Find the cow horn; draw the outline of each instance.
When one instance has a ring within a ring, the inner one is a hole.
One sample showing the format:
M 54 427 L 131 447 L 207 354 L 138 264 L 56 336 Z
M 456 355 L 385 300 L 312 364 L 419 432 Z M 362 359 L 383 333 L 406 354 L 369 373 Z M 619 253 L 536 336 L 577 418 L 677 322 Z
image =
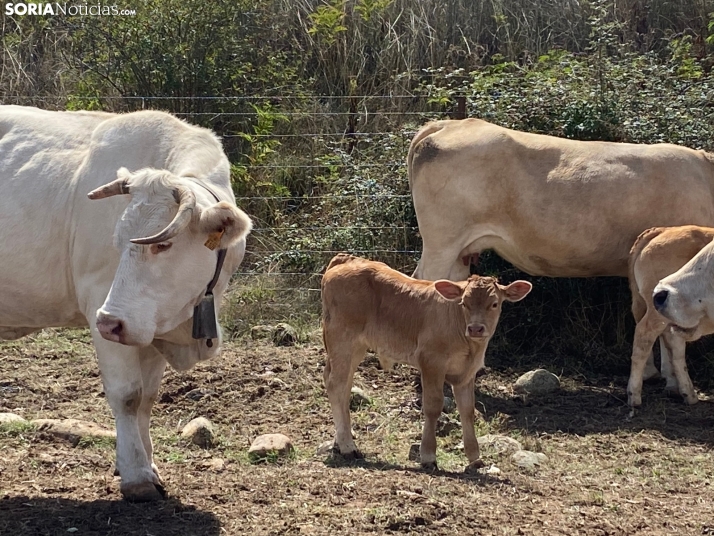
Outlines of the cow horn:
M 179 186 L 174 189 L 173 194 L 179 205 L 178 211 L 175 217 L 164 230 L 152 236 L 132 239 L 130 241 L 137 244 L 153 244 L 163 242 L 172 238 L 179 234 L 182 230 L 188 226 L 191 220 L 196 203 L 196 197 L 192 190 L 184 186 Z
M 111 182 L 92 191 L 87 194 L 89 199 L 94 200 L 119 195 L 129 194 L 130 190 L 127 178 L 118 178 Z

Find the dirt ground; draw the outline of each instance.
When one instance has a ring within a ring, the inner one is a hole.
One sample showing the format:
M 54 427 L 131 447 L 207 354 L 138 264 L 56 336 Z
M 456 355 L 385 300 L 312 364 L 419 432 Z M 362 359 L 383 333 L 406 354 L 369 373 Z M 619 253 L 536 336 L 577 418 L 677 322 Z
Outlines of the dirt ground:
M 421 424 L 418 377 L 411 368 L 399 367 L 391 374 L 379 370 L 376 358 L 367 358 L 354 381 L 372 397 L 372 404 L 352 413 L 358 446 L 368 455 L 364 461 L 348 463 L 315 453 L 320 444 L 332 438 L 333 429 L 329 407 L 322 384 L 323 350 L 317 342 L 287 349 L 256 341 L 229 342 L 221 357 L 183 374 L 168 370 L 155 408 L 152 429 L 158 464 L 167 487 L 169 499 L 156 504 L 131 504 L 121 500 L 117 477 L 113 477 L 113 444 L 106 441 L 84 442 L 76 447 L 30 428 L 0 427 L 0 535 L 221 535 L 338 534 L 625 535 L 714 534 L 714 406 L 704 392 L 700 403 L 692 408 L 664 395 L 660 382 L 645 385 L 642 410 L 628 419 L 624 377 L 563 377 L 561 391 L 541 398 L 524 400 L 512 393 L 511 384 L 522 371 L 498 370 L 497 359 L 487 357 L 488 370 L 477 381 L 478 432 L 510 435 L 529 449 L 545 453 L 548 459 L 535 472 L 518 468 L 508 456 L 484 449 L 486 468 L 478 475 L 465 475 L 460 427 L 439 437 L 439 472 L 426 473 L 407 457 L 411 443 L 419 441 Z M 0 345 L 0 412 L 11 411 L 28 418 L 78 418 L 113 427 L 87 332 L 47 330 L 34 337 Z M 297 451 L 288 459 L 252 466 L 246 451 L 257 434 L 280 432 L 291 436 Z M 206 416 L 218 426 L 219 445 L 208 450 L 181 442 L 178 431 L 195 416 Z

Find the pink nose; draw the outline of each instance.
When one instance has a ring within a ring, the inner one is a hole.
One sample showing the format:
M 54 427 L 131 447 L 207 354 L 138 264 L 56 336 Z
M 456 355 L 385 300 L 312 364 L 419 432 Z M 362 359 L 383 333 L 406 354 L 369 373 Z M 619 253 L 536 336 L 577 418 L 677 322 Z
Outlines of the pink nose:
M 124 327 L 123 322 L 119 319 L 110 315 L 104 314 L 99 314 L 96 323 L 98 329 L 102 337 L 107 340 L 114 342 L 123 343 Z
M 482 324 L 469 324 L 467 328 L 467 332 L 469 337 L 478 338 L 485 337 L 486 333 L 486 327 Z

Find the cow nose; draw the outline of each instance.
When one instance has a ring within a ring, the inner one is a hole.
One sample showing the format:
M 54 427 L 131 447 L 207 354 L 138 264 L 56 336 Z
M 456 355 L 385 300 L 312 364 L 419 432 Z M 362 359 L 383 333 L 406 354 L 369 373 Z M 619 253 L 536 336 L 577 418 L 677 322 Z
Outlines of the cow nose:
M 653 302 L 655 307 L 658 311 L 664 308 L 666 302 L 668 297 L 669 291 L 667 290 L 660 290 L 653 295 Z
M 99 314 L 97 320 L 96 325 L 102 337 L 109 341 L 121 343 L 123 338 L 124 330 L 123 322 L 119 319 L 113 316 L 104 314 Z
M 485 337 L 485 326 L 482 324 L 470 324 L 467 329 L 469 337 Z

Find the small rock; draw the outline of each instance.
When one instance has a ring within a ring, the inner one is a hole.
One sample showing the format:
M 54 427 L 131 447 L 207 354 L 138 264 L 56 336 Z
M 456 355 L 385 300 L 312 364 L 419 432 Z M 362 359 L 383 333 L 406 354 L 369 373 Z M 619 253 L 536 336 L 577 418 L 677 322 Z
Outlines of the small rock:
M 420 443 L 413 443 L 410 447 L 408 458 L 411 462 L 412 461 L 418 462 L 420 459 Z
M 268 455 L 274 455 L 278 457 L 283 457 L 292 453 L 294 449 L 291 441 L 289 437 L 283 434 L 275 433 L 277 434 L 265 434 L 257 437 L 250 446 L 248 453 L 252 462 L 263 461 Z
M 103 428 L 96 423 L 74 419 L 36 419 L 31 422 L 41 431 L 69 441 L 73 446 L 77 446 L 82 438 L 107 438 L 116 439 L 116 432 L 112 430 L 108 430 Z
M 372 402 L 368 395 L 363 390 L 358 387 L 353 386 L 351 390 L 350 399 L 350 409 L 354 411 L 370 406 Z
M 217 473 L 222 472 L 225 468 L 225 461 L 220 458 L 210 458 L 212 459 L 202 462 L 201 466 L 207 469 Z
M 486 472 L 488 474 L 496 475 L 501 473 L 501 470 L 496 466 L 492 464 Z
M 255 340 L 260 339 L 266 339 L 271 337 L 273 329 L 270 325 L 256 325 L 251 328 L 251 338 Z
M 324 442 L 319 445 L 316 451 L 316 456 L 323 456 L 327 455 L 331 453 L 334 447 L 334 440 L 329 440 Z
M 460 429 L 460 423 L 455 420 L 444 414 L 441 414 L 437 420 L 436 431 L 436 435 L 440 437 L 446 437 L 453 431 Z
M 536 395 L 545 394 L 559 389 L 560 385 L 559 378 L 554 374 L 544 369 L 537 369 L 521 375 L 514 385 L 514 391 L 518 394 L 524 394 Z
M 22 417 L 16 414 L 7 412 L 0 412 L 0 424 L 10 423 L 15 422 L 20 422 L 24 423 L 29 422 Z
M 480 450 L 489 450 L 495 452 L 496 454 L 517 452 L 523 448 L 520 442 L 508 436 L 492 434 L 488 434 L 477 438 Z
M 447 414 L 454 413 L 457 409 L 455 401 L 452 397 L 445 396 L 444 399 L 443 408 L 443 412 Z
M 184 395 L 191 400 L 197 401 L 206 396 L 213 394 L 212 391 L 200 389 L 201 388 L 197 388 L 189 391 Z
M 216 442 L 214 425 L 207 419 L 203 417 L 196 417 L 184 426 L 181 433 L 181 438 L 190 440 L 193 443 L 203 448 L 209 448 L 214 446 Z
M 277 346 L 290 346 L 295 344 L 298 340 L 298 335 L 296 329 L 286 323 L 279 323 L 272 329 L 271 336 L 273 343 Z
M 538 466 L 547 461 L 547 457 L 545 454 L 524 450 L 518 450 L 512 454 L 511 459 L 516 465 L 522 468 L 534 470 Z

